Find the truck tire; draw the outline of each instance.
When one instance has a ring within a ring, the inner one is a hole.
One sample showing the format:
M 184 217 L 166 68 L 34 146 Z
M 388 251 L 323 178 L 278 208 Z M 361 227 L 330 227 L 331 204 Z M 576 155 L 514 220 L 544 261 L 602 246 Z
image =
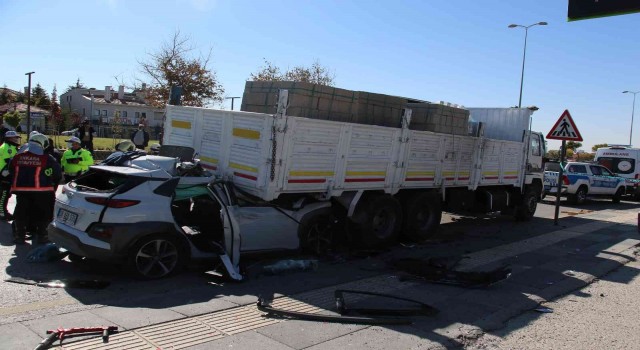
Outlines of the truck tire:
M 130 271 L 139 279 L 148 280 L 157 279 L 169 276 L 180 270 L 185 264 L 188 255 L 185 248 L 178 238 L 168 234 L 155 234 L 144 237 L 137 242 L 130 251 L 127 263 Z
M 442 217 L 442 204 L 439 195 L 434 192 L 422 192 L 409 197 L 404 203 L 404 212 L 403 229 L 402 233 L 404 237 L 413 241 L 419 242 L 431 237 L 436 234 Z
M 301 220 L 298 230 L 298 234 L 300 241 L 300 246 L 303 252 L 323 256 L 332 248 L 334 242 L 333 237 L 336 219 L 331 208 L 323 208 L 313 211 L 305 215 Z
M 378 248 L 387 246 L 394 243 L 397 239 L 402 225 L 402 209 L 398 200 L 392 196 L 385 194 L 371 195 L 361 199 L 354 214 L 354 220 L 350 226 L 350 233 L 352 233 L 357 245 L 363 248 Z
M 624 194 L 624 192 L 625 192 L 623 187 L 619 187 L 616 192 L 612 198 L 612 202 L 618 204 L 616 203 L 620 203 L 621 198 Z
M 579 187 L 575 194 L 569 196 L 570 202 L 573 204 L 578 204 L 576 205 L 584 204 L 586 201 L 587 194 L 588 192 L 587 187 L 583 185 Z
M 534 215 L 537 208 L 538 196 L 538 191 L 536 191 L 536 187 L 528 187 L 522 197 L 521 203 L 516 206 L 514 216 L 517 221 L 529 221 Z

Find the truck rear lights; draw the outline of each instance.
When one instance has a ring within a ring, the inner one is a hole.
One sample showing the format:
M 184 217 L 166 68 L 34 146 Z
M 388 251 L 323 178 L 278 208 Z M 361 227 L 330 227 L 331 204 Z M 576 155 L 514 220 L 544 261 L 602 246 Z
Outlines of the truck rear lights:
M 141 202 L 138 200 L 116 199 L 112 199 L 101 197 L 86 197 L 85 200 L 91 203 L 106 206 L 110 208 L 124 208 L 133 206 L 138 204 Z
M 563 185 L 567 185 L 566 186 L 570 185 L 570 183 L 567 175 L 563 175 L 562 180 Z

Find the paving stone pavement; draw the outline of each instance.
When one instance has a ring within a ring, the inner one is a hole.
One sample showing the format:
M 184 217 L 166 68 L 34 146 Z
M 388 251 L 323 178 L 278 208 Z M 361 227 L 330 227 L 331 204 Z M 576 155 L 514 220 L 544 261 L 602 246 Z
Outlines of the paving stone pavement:
M 67 342 L 64 349 L 181 349 L 200 349 L 223 348 L 246 349 L 435 349 L 462 347 L 487 331 L 502 327 L 509 319 L 535 307 L 546 300 L 551 300 L 586 285 L 595 279 L 631 261 L 640 242 L 637 230 L 637 214 L 621 211 L 609 215 L 593 214 L 599 220 L 566 228 L 560 228 L 532 238 L 472 253 L 461 264 L 463 269 L 484 270 L 509 263 L 514 273 L 507 281 L 482 289 L 467 289 L 459 287 L 401 280 L 398 275 L 383 269 L 379 273 L 327 287 L 315 288 L 283 296 L 277 295 L 275 300 L 293 305 L 300 310 L 332 313 L 333 291 L 338 288 L 382 292 L 415 299 L 437 307 L 441 311 L 436 317 L 415 317 L 409 326 L 363 326 L 267 318 L 253 306 L 256 297 L 238 295 L 233 299 L 217 299 L 167 308 L 105 306 L 41 319 L 0 325 L 0 343 L 14 349 L 32 348 L 36 340 L 41 339 L 43 329 L 55 328 L 71 320 L 77 323 L 117 324 L 123 330 L 104 345 L 99 338 Z M 171 329 L 171 340 L 161 332 Z

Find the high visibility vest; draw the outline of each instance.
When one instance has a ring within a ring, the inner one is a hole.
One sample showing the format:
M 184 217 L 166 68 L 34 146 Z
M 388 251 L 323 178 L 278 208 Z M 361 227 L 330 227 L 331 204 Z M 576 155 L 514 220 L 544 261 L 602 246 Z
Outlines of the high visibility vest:
M 61 163 L 64 173 L 68 175 L 77 175 L 88 170 L 89 166 L 93 165 L 94 161 L 92 157 L 90 152 L 82 148 L 76 150 L 68 149 L 64 152 L 61 159 Z M 69 160 L 79 159 L 78 163 L 69 163 Z

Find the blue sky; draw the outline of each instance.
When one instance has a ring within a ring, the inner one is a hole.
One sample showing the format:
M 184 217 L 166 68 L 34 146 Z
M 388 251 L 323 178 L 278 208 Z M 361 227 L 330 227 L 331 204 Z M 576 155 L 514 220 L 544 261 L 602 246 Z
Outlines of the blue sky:
M 85 85 L 98 88 L 118 84 L 115 77 L 128 83 L 141 76 L 137 62 L 156 49 L 177 30 L 188 35 L 203 52 L 213 49 L 211 65 L 229 96 L 241 96 L 250 73 L 257 71 L 266 59 L 281 67 L 312 64 L 316 60 L 333 71 L 337 87 L 404 96 L 433 101 L 445 101 L 471 107 L 510 107 L 518 104 L 524 37 L 523 28 L 508 29 L 510 23 L 526 25 L 545 20 L 549 25 L 529 28 L 522 106 L 535 105 L 541 109 L 534 114 L 533 129 L 547 133 L 565 109 L 569 110 L 583 136 L 586 151 L 598 143 L 628 144 L 632 110 L 633 95 L 620 93 L 625 90 L 640 91 L 640 13 L 567 23 L 567 0 L 482 0 L 365 1 L 301 0 L 293 1 L 203 0 L 135 1 L 113 0 L 59 0 L 37 1 L 0 0 L 0 30 L 3 34 L 0 62 L 0 83 L 16 90 L 26 86 L 26 72 L 35 71 L 32 84 L 39 83 L 50 93 L 55 83 L 60 92 L 80 78 Z M 633 144 L 640 147 L 640 106 L 635 121 Z M 558 148 L 559 142 L 549 141 L 550 148 Z

